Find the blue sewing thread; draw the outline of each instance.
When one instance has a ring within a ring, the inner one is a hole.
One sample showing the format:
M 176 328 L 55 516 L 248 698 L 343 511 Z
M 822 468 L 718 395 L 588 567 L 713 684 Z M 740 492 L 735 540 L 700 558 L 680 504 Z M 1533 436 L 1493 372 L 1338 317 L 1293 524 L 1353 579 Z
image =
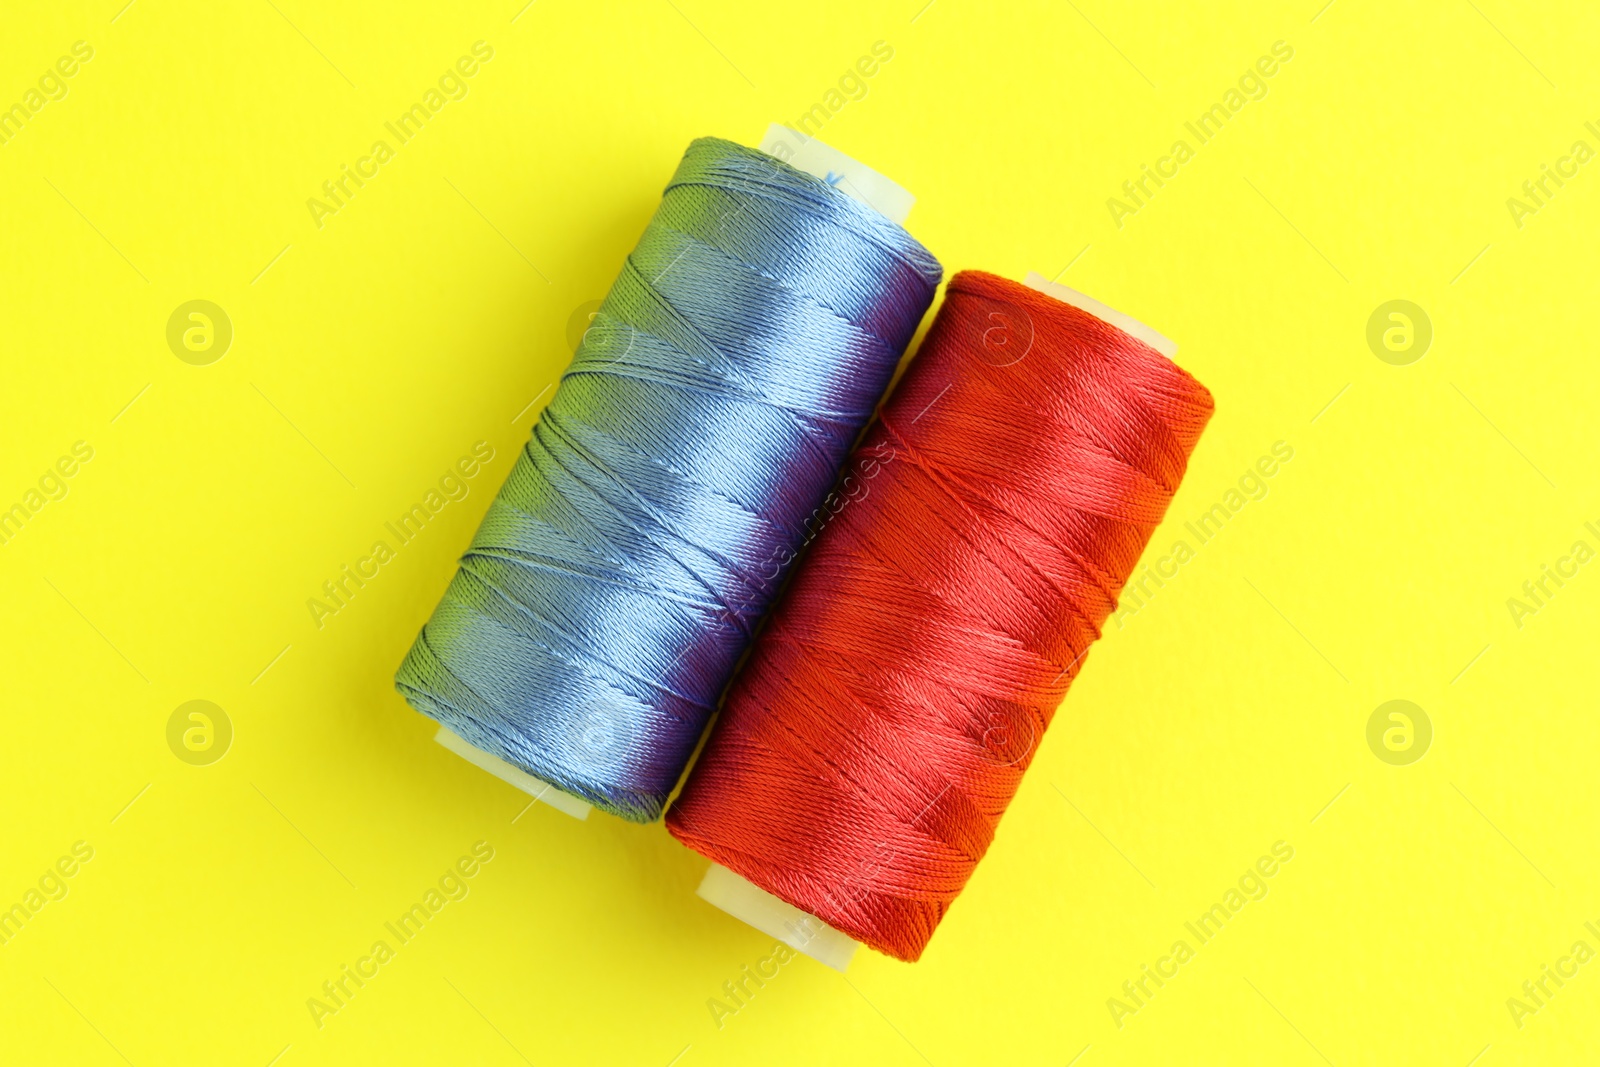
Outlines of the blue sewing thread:
M 858 435 L 931 301 L 941 273 L 936 259 L 899 226 L 825 183 L 762 153 L 716 138 L 694 140 L 488 513 L 446 593 L 397 672 L 396 687 L 412 705 L 473 744 L 606 811 L 639 823 L 658 819 L 711 711 Z

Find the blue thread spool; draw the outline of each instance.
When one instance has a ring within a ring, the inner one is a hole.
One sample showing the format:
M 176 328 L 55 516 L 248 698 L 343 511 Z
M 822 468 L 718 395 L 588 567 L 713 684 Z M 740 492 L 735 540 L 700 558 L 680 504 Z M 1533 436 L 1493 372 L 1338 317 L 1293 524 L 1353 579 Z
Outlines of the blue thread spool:
M 717 700 L 858 435 L 931 301 L 940 276 L 939 264 L 902 227 L 850 195 L 878 204 L 899 188 L 860 167 L 837 188 L 773 156 L 708 137 L 691 146 L 467 552 L 452 583 L 397 673 L 396 686 L 414 707 L 441 722 L 440 740 L 467 758 L 580 817 L 589 803 L 634 822 L 658 818 Z M 813 140 L 800 150 L 839 171 L 842 158 Z

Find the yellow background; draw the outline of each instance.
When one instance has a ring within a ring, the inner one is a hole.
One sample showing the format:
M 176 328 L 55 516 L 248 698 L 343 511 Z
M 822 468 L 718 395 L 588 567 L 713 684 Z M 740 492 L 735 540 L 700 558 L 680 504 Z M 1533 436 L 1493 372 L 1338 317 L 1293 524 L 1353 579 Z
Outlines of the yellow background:
M 1580 3 L 1306 1 L 1292 4 L 824 3 L 762 13 L 734 2 L 376 4 L 101 2 L 8 7 L 0 40 L 0 104 L 18 99 L 78 39 L 96 53 L 0 153 L 1 507 L 19 500 L 78 439 L 95 455 L 0 553 L 6 725 L 0 768 L 0 907 L 18 900 L 79 839 L 95 854 L 0 952 L 0 1055 L 6 1062 L 277 1063 L 1022 1063 L 1546 1064 L 1592 1062 L 1600 1032 L 1600 963 L 1590 963 L 1519 1029 L 1505 1003 L 1600 920 L 1594 705 L 1600 567 L 1586 567 L 1518 629 L 1505 603 L 1600 521 L 1593 328 L 1600 166 L 1588 165 L 1519 229 L 1505 202 L 1600 119 L 1595 13 Z M 1164 550 L 1280 439 L 1295 459 L 1088 661 L 983 865 L 916 966 L 861 952 L 847 977 L 798 959 L 718 1029 L 706 1003 L 772 943 L 693 896 L 704 863 L 655 826 L 568 819 L 447 753 L 390 682 L 566 360 L 569 318 L 606 290 L 690 139 L 710 133 L 755 144 L 770 121 L 794 121 L 881 39 L 895 52 L 822 136 L 917 194 L 909 227 L 947 267 L 1052 275 L 1168 333 L 1219 405 L 1157 545 Z M 305 604 L 480 439 L 497 453 L 470 490 L 319 630 Z M 496 50 L 469 86 L 319 230 L 305 204 L 480 38 Z M 481 839 L 496 858 L 342 1010 L 318 1028 L 305 1004 Z M 1280 39 L 1295 50 L 1267 87 L 1119 230 L 1105 204 Z M 1296 852 L 1254 901 L 1120 1029 L 1106 1005 L 1279 839 Z M 1368 716 L 1391 698 L 1416 701 L 1435 728 L 1431 751 L 1408 767 L 1381 763 L 1364 740 Z M 167 317 L 192 298 L 225 308 L 235 339 L 220 362 L 191 367 L 166 346 Z M 1366 345 L 1368 315 L 1398 297 L 1425 308 L 1435 339 L 1420 362 L 1391 367 Z M 167 747 L 167 719 L 192 698 L 223 707 L 236 735 L 219 763 L 191 767 Z

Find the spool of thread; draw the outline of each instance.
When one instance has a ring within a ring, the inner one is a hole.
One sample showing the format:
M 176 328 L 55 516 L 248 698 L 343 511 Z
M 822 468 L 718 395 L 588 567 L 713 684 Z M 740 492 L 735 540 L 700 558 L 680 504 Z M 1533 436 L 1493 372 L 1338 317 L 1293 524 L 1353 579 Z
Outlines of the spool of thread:
M 791 945 L 843 970 L 857 941 L 903 960 L 916 960 L 987 849 L 1047 726 L 1170 501 L 1214 405 L 1208 390 L 1169 359 L 1176 347 L 1144 326 L 1088 298 L 1032 275 L 1027 286 L 976 271 L 956 274 L 923 345 L 848 465 L 829 524 L 821 530 L 735 681 L 700 758 L 665 819 L 674 837 L 714 861 L 700 895 Z
M 440 743 L 580 818 L 590 805 L 640 823 L 658 818 L 721 692 L 781 582 L 844 458 L 873 410 L 939 284 L 939 264 L 901 226 L 828 182 L 757 150 L 708 137 L 692 143 L 461 562 L 460 569 L 397 673 L 396 687 L 415 708 L 441 722 Z M 878 196 L 893 186 L 856 165 L 861 187 Z M 821 159 L 828 151 L 812 142 L 800 148 Z

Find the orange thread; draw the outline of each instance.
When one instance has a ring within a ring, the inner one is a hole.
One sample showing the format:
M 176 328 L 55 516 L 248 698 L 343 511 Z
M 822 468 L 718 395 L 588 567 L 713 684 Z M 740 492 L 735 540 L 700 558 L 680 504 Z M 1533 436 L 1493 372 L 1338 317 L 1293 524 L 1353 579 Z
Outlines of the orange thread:
M 905 960 L 916 960 L 985 852 L 1045 729 L 1172 498 L 1214 405 L 1206 388 L 1164 356 L 1099 318 L 1019 284 L 978 271 L 956 275 L 921 350 L 862 442 L 823 527 L 729 694 L 707 747 L 666 819 L 670 831 L 685 844 L 865 944 Z

